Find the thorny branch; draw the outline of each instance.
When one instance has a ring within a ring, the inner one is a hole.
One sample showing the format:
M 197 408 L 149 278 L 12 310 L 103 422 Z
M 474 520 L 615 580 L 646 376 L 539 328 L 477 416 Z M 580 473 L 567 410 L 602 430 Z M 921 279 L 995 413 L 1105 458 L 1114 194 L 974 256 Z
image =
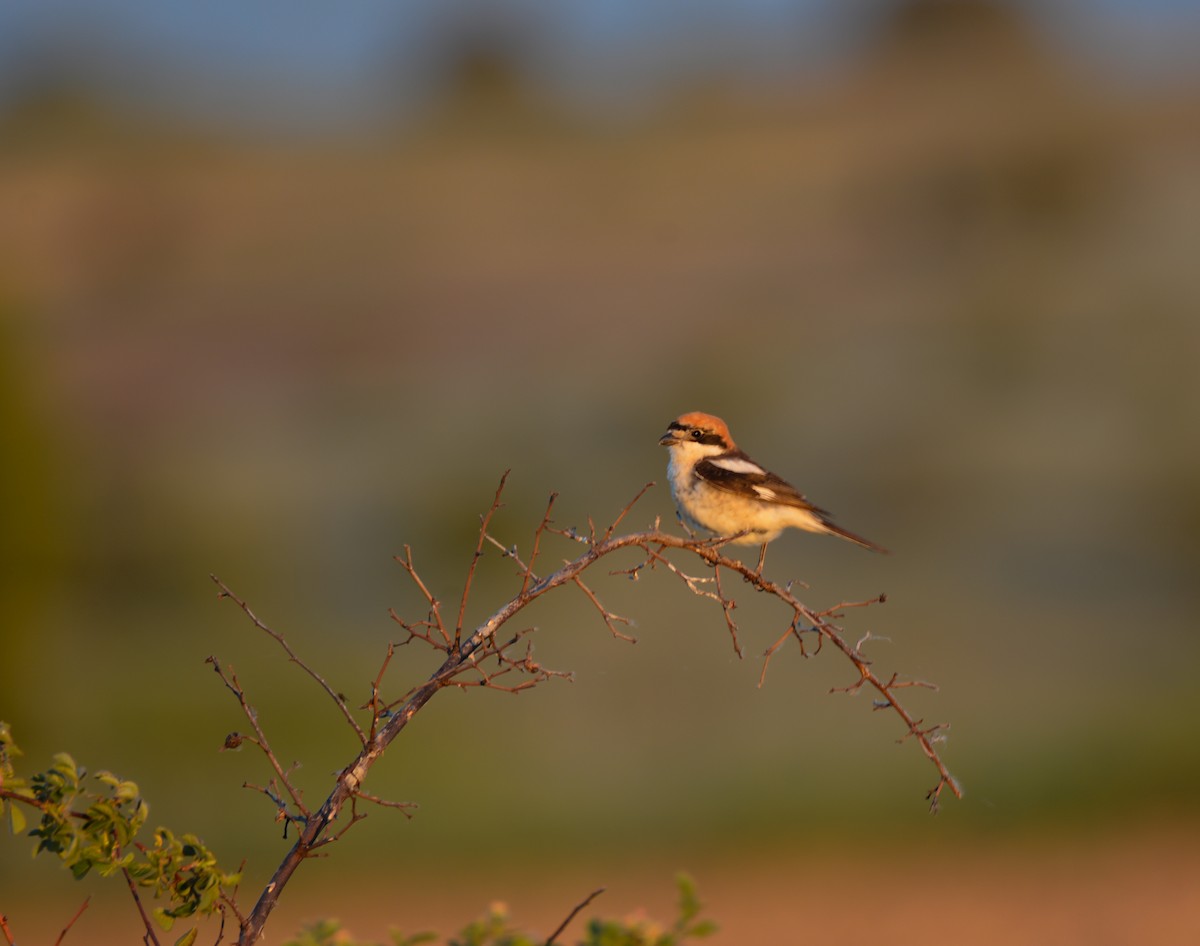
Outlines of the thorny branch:
M 440 689 L 483 687 L 515 694 L 554 677 L 572 678 L 569 673 L 547 669 L 533 659 L 528 628 L 500 635 L 500 630 L 534 601 L 568 582 L 583 591 L 613 636 L 633 641 L 616 627 L 631 622 L 607 609 L 581 575 L 602 558 L 624 549 L 640 549 L 644 559 L 630 567 L 613 571 L 635 580 L 661 566 L 682 581 L 691 593 L 718 602 L 736 652 L 741 655 L 737 624 L 731 616 L 737 602 L 722 588 L 721 569 L 734 573 L 757 591 L 775 597 L 790 611 L 786 630 L 764 653 L 759 686 L 771 661 L 789 637 L 796 637 L 803 656 L 810 656 L 801 636 L 810 632 L 818 641 L 814 656 L 826 641 L 848 658 L 859 676 L 851 685 L 833 689 L 854 694 L 867 685 L 879 695 L 873 708 L 894 710 L 906 727 L 898 742 L 914 740 L 937 770 L 939 782 L 926 794 L 934 811 L 944 788 L 961 798 L 961 789 L 939 756 L 936 746 L 944 737 L 945 724 L 926 725 L 901 705 L 896 691 L 910 687 L 936 688 L 930 683 L 877 676 L 862 649 L 870 634 L 851 645 L 834 619 L 846 610 L 883 602 L 884 595 L 863 602 L 845 602 L 816 612 L 792 595 L 792 583 L 778 585 L 748 566 L 722 553 L 730 537 L 714 539 L 675 536 L 662 531 L 657 519 L 649 530 L 620 535 L 615 530 L 653 483 L 644 486 L 601 534 L 589 517 L 586 531 L 554 528 L 551 517 L 557 493 L 551 495 L 525 561 L 515 544 L 504 544 L 489 532 L 509 473 L 504 472 L 488 511 L 482 514 L 475 551 L 467 571 L 453 633 L 442 616 L 440 601 L 418 573 L 409 546 L 396 559 L 423 597 L 428 608 L 423 620 L 408 621 L 388 611 L 408 637 L 390 645 L 371 686 L 369 700 L 360 708 L 370 712 L 369 725 L 360 726 L 341 697 L 214 575 L 220 596 L 233 600 L 257 628 L 268 634 L 335 701 L 361 743 L 356 757 L 340 772 L 328 797 L 314 812 L 307 809 L 269 747 L 254 710 L 231 669 L 228 674 L 214 658 L 209 659 L 253 726 L 255 736 L 230 736 L 253 741 L 265 753 L 277 777 L 263 791 L 295 822 L 300 833 L 249 914 L 239 915 L 238 946 L 257 943 L 280 894 L 300 864 L 320 848 L 339 839 L 356 822 L 367 816 L 356 809 L 358 800 L 406 811 L 410 804 L 385 800 L 362 791 L 367 773 L 413 717 Z M 520 581 L 519 591 L 468 634 L 463 625 L 478 564 L 489 544 L 515 563 Z M 395 699 L 380 696 L 396 648 L 418 640 L 444 655 L 442 662 L 425 680 Z M 543 577 L 535 571 L 547 532 L 584 546 L 582 553 Z M 691 553 L 714 571 L 710 577 L 689 576 L 665 555 L 668 549 Z M 276 784 L 288 791 L 290 805 L 278 794 Z M 334 826 L 348 805 L 348 823 Z

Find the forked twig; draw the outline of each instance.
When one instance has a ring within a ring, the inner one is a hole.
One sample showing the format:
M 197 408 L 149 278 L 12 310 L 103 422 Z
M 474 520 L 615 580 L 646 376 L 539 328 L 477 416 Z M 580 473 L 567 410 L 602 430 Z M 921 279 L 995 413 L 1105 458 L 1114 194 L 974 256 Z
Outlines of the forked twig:
M 764 653 L 764 657 L 757 685 L 761 688 L 764 684 L 766 672 L 771 660 L 776 652 L 786 641 L 790 637 L 794 636 L 798 643 L 803 657 L 809 656 L 804 646 L 802 634 L 805 629 L 800 627 L 797 614 L 787 629 Z M 818 635 L 817 653 L 819 653 L 822 637 Z
M 572 581 L 585 595 L 592 603 L 600 614 L 606 626 L 614 637 L 630 643 L 637 643 L 636 638 L 623 633 L 617 629 L 616 624 L 618 623 L 628 626 L 632 624 L 631 620 L 616 614 L 607 610 L 596 595 L 577 575 Z
M 393 557 L 406 571 L 425 597 L 429 605 L 432 624 L 425 622 L 438 630 L 447 646 L 451 643 L 451 638 L 444 625 L 440 610 L 440 603 L 428 589 L 417 573 L 413 563 L 411 549 L 406 543 L 404 547 L 405 555 L 403 559 L 398 556 Z M 393 611 L 392 615 L 394 619 L 403 624 L 398 617 Z

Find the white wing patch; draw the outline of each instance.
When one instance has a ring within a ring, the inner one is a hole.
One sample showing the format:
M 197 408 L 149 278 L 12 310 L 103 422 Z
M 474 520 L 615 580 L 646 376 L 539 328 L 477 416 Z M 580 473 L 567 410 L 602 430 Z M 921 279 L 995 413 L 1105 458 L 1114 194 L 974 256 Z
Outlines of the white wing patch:
M 712 458 L 708 462 L 715 466 L 733 473 L 761 475 L 765 474 L 764 470 L 752 461 L 735 457 L 726 457 L 722 458 Z
M 761 499 L 769 501 L 776 499 L 777 493 L 773 490 L 765 486 L 759 485 L 755 485 L 752 487 Z

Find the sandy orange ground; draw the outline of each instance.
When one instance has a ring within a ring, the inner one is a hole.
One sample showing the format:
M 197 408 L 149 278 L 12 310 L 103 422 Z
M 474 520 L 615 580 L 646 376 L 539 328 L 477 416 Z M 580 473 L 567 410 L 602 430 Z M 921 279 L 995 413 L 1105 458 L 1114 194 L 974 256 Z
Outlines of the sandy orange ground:
M 696 878 L 707 912 L 722 928 L 709 942 L 717 946 L 770 943 L 860 944 L 873 941 L 898 946 L 944 942 L 967 944 L 1089 944 L 1200 943 L 1200 825 L 1181 829 L 1163 825 L 1128 833 L 1045 839 L 959 841 L 951 844 L 859 843 L 840 850 L 692 858 L 687 868 Z M 641 910 L 661 920 L 673 917 L 675 865 L 655 856 L 634 864 L 573 864 L 552 869 L 527 864 L 480 874 L 465 851 L 463 869 L 431 876 L 404 869 L 391 876 L 381 873 L 341 886 L 336 859 L 324 862 L 290 890 L 269 925 L 267 942 L 281 943 L 308 917 L 338 916 L 358 938 L 386 941 L 388 929 L 454 931 L 494 900 L 504 900 L 521 928 L 548 934 L 579 900 L 598 885 L 608 888 L 582 915 L 624 916 Z M 94 902 L 64 942 L 80 946 L 140 942 L 139 929 L 125 900 Z M 21 946 L 52 943 L 72 908 L 7 902 L 0 891 L 0 903 Z M 559 942 L 574 943 L 584 923 L 577 918 Z

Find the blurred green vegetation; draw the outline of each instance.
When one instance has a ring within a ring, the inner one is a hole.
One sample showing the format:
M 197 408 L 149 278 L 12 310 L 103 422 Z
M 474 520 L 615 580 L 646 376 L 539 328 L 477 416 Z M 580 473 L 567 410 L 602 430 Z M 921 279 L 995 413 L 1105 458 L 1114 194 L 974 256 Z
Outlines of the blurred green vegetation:
M 816 537 L 785 536 L 767 559 L 773 575 L 802 577 L 814 607 L 888 592 L 888 604 L 849 615 L 846 625 L 889 638 L 871 645 L 881 665 L 942 686 L 911 698 L 925 717 L 953 723 L 945 758 L 968 791 L 930 826 L 922 801 L 928 765 L 864 699 L 827 694 L 849 671 L 830 651 L 808 660 L 785 648 L 758 689 L 758 654 L 784 629 L 766 603 L 745 598 L 737 613 L 749 659 L 735 660 L 720 615 L 664 574 L 595 582 L 610 608 L 637 618 L 636 647 L 612 640 L 586 600 L 568 590 L 538 609 L 537 659 L 577 678 L 510 699 L 489 692 L 441 695 L 394 746 L 368 788 L 422 805 L 411 823 L 379 812 L 336 856 L 382 864 L 402 849 L 452 861 L 466 844 L 482 859 L 650 845 L 764 847 L 879 832 L 927 838 L 1059 824 L 1105 825 L 1144 815 L 1195 818 L 1200 754 L 1196 575 L 1200 564 L 1200 289 L 1195 90 L 1150 96 L 1080 78 L 1011 30 L 969 55 L 907 46 L 901 29 L 836 83 L 687 98 L 632 123 L 601 127 L 538 112 L 510 87 L 479 121 L 472 86 L 422 125 L 367 140 L 253 143 L 143 125 L 93 108 L 37 103 L 11 118 L 0 139 L 0 413 L 3 423 L 0 711 L 39 768 L 58 750 L 137 781 L 155 802 L 154 821 L 199 834 L 227 861 L 250 855 L 249 878 L 273 868 L 284 843 L 264 800 L 237 787 L 263 774 L 252 752 L 219 752 L 225 733 L 245 725 L 203 658 L 214 652 L 237 669 L 281 755 L 299 761 L 310 798 L 349 757 L 354 740 L 320 693 L 214 591 L 215 571 L 339 689 L 362 701 L 395 629 L 386 608 L 418 616 L 423 604 L 391 559 L 408 542 L 425 579 L 443 600 L 456 602 L 479 520 L 503 469 L 514 468 L 496 534 L 526 544 L 553 489 L 561 525 L 607 522 L 666 462 L 654 440 L 669 419 L 687 408 L 720 412 L 748 451 L 895 554 L 882 559 Z M 469 617 L 482 617 L 516 588 L 510 562 L 487 559 Z M 388 672 L 396 693 L 432 670 L 433 659 L 409 647 Z M 0 847 L 0 886 L 27 880 L 22 843 Z M 671 512 L 660 484 L 627 522 L 632 529 Z

